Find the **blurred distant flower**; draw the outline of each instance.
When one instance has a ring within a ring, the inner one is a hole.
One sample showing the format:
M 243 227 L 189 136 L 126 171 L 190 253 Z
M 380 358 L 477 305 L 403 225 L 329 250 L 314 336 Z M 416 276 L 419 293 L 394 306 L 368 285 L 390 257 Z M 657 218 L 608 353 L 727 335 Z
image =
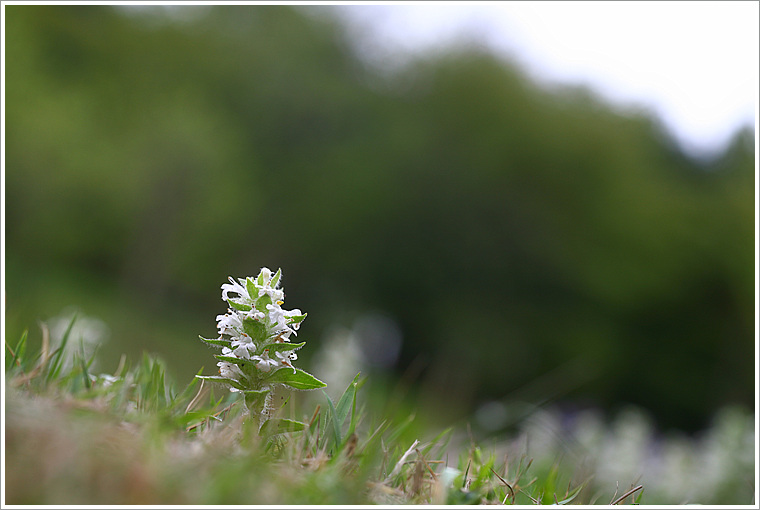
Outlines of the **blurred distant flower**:
M 738 408 L 724 408 L 716 414 L 712 427 L 692 437 L 672 431 L 666 434 L 657 431 L 645 411 L 635 408 L 626 408 L 608 426 L 600 413 L 589 410 L 580 412 L 573 416 L 562 415 L 559 411 L 539 410 L 523 422 L 522 429 L 530 457 L 536 459 L 572 458 L 575 465 L 581 466 L 597 487 L 628 487 L 632 484 L 643 484 L 644 498 L 662 504 L 725 504 L 751 491 L 752 474 L 755 469 L 755 427 L 753 414 Z
M 365 371 L 367 367 L 361 351 L 361 347 L 355 331 L 335 325 L 330 328 L 313 360 L 316 370 L 325 375 L 325 380 L 330 388 L 345 388 L 355 375 L 355 371 Z
M 97 384 L 105 388 L 107 388 L 120 379 L 119 377 L 113 375 L 107 374 L 101 374 L 97 376 L 90 375 L 90 379 Z
M 230 307 L 227 313 L 216 317 L 219 337 L 214 339 L 200 338 L 206 343 L 222 349 L 221 355 L 214 355 L 218 360 L 219 376 L 196 376 L 202 379 L 225 383 L 230 387 L 230 391 L 244 393 L 247 410 L 263 425 L 262 419 L 271 413 L 271 393 L 276 385 L 284 385 L 299 389 L 312 389 L 324 387 L 325 383 L 306 372 L 293 366 L 297 356 L 294 351 L 303 347 L 304 343 L 290 343 L 290 336 L 294 335 L 307 315 L 298 309 L 288 311 L 281 308 L 284 303 L 284 290 L 280 288 L 281 270 L 273 274 L 268 268 L 262 268 L 258 276 L 235 280 L 230 276 L 229 282 L 222 285 L 222 298 Z
M 325 380 L 331 388 L 345 388 L 354 377 L 357 371 L 381 373 L 391 370 L 397 363 L 403 341 L 401 328 L 395 319 L 386 313 L 378 310 L 364 313 L 358 316 L 350 329 L 337 324 L 329 328 L 319 349 L 312 360 L 320 373 L 325 374 Z
M 107 325 L 100 319 L 86 315 L 72 308 L 65 310 L 60 314 L 46 321 L 49 330 L 51 351 L 61 346 L 65 337 L 66 343 L 62 357 L 62 366 L 64 370 L 70 369 L 73 365 L 75 355 L 82 356 L 88 361 L 92 357 L 97 347 L 108 339 L 110 331 Z M 97 362 L 93 361 L 89 369 L 95 368 Z

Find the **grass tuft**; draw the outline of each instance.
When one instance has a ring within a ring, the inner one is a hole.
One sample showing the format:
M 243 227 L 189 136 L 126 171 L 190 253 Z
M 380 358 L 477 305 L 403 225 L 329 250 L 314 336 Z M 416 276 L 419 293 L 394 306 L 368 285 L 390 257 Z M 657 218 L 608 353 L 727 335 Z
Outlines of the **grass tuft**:
M 357 374 L 335 404 L 326 393 L 312 409 L 298 410 L 297 391 L 289 398 L 283 396 L 268 428 L 261 433 L 248 417 L 239 396 L 208 381 L 194 378 L 180 391 L 170 379 L 161 360 L 146 353 L 134 367 L 123 357 L 115 374 L 91 374 L 93 358 L 85 359 L 82 348 L 74 352 L 74 363 L 62 364 L 64 348 L 75 345 L 66 338 L 52 353 L 44 337 L 39 353 L 27 353 L 27 332 L 12 346 L 6 342 L 6 463 L 6 503 L 16 505 L 135 505 L 242 505 L 473 504 L 526 505 L 539 504 L 642 503 L 643 484 L 634 485 L 619 495 L 616 487 L 594 485 L 594 477 L 573 465 L 569 470 L 554 451 L 536 461 L 526 454 L 504 454 L 503 460 L 471 438 L 465 447 L 454 429 L 426 433 L 414 427 L 415 415 L 377 419 L 357 397 L 367 379 Z

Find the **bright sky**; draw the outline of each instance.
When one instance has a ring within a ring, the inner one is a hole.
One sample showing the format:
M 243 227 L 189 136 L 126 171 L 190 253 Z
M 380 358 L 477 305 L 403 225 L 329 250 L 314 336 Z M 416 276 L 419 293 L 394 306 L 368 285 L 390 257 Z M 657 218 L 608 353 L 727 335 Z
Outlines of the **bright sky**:
M 696 155 L 704 155 L 723 148 L 737 128 L 755 124 L 759 85 L 760 3 L 752 1 L 644 2 L 522 2 L 431 2 L 377 5 L 344 5 L 337 8 L 362 28 L 356 31 L 364 39 L 367 51 L 376 57 L 393 52 L 413 53 L 445 43 L 457 35 L 474 34 L 499 52 L 516 61 L 537 80 L 549 83 L 586 84 L 609 101 L 624 107 L 640 107 L 654 112 L 687 150 Z

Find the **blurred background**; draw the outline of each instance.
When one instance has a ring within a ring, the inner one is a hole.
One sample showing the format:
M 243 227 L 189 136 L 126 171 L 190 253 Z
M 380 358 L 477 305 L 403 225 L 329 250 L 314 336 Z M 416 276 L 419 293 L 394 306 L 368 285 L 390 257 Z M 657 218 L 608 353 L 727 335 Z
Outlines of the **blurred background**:
M 361 7 L 217 6 L 180 7 L 5 5 L 5 248 L 6 336 L 13 340 L 29 327 L 31 340 L 40 341 L 39 320 L 60 333 L 76 309 L 81 317 L 75 336 L 98 350 L 98 371 L 114 372 L 122 352 L 135 361 L 144 349 L 164 358 L 183 387 L 202 366 L 208 375 L 216 369 L 212 353 L 196 337 L 216 335 L 215 315 L 225 312 L 219 289 L 229 276 L 256 275 L 262 266 L 283 270 L 287 309 L 299 308 L 310 314 L 300 331 L 299 363 L 330 383 L 330 395 L 339 394 L 359 369 L 380 395 L 395 390 L 445 423 L 470 416 L 474 427 L 496 433 L 510 428 L 528 410 L 551 404 L 569 413 L 588 408 L 611 414 L 632 405 L 647 410 L 658 428 L 695 432 L 706 426 L 716 411 L 732 404 L 754 411 L 754 247 L 755 131 L 751 122 L 736 128 L 720 148 L 686 147 L 652 110 L 620 107 L 586 86 L 540 83 L 518 56 L 506 55 L 475 30 L 416 52 L 398 45 L 378 46 L 389 33 L 368 28 L 374 12 Z M 747 63 L 748 80 L 755 80 L 756 61 Z

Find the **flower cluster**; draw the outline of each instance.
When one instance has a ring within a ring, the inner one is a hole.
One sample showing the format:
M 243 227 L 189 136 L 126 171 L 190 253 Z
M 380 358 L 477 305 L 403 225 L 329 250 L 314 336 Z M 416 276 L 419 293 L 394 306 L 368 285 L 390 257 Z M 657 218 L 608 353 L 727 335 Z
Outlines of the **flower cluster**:
M 218 360 L 219 376 L 196 376 L 200 378 L 227 384 L 233 392 L 244 393 L 247 407 L 265 415 L 269 413 L 270 393 L 275 385 L 284 385 L 299 389 L 313 389 L 325 386 L 323 382 L 304 371 L 293 366 L 292 362 L 297 359 L 296 351 L 306 343 L 291 343 L 290 338 L 295 335 L 306 315 L 298 309 L 285 310 L 281 307 L 284 303 L 285 292 L 280 288 L 281 270 L 274 273 L 266 267 L 261 269 L 257 277 L 240 278 L 236 280 L 230 277 L 229 282 L 222 285 L 222 298 L 229 306 L 227 314 L 216 316 L 219 338 L 200 338 L 207 344 L 221 348 L 223 353 L 214 356 Z
M 288 311 L 281 308 L 284 301 L 284 291 L 278 288 L 281 270 L 274 274 L 267 268 L 263 268 L 257 278 L 239 279 L 237 283 L 232 277 L 228 278 L 231 283 L 222 285 L 222 299 L 231 304 L 227 314 L 217 316 L 217 326 L 220 340 L 227 336 L 230 340 L 230 347 L 223 346 L 222 354 L 227 357 L 248 360 L 260 371 L 266 372 L 283 367 L 288 367 L 296 373 L 291 361 L 298 358 L 294 351 L 302 345 L 289 344 L 290 336 L 295 334 L 306 315 L 298 309 Z M 221 361 L 217 364 L 223 377 L 239 380 L 245 376 L 234 362 Z M 250 326 L 246 328 L 246 321 L 251 321 Z M 284 345 L 270 346 L 271 343 Z

